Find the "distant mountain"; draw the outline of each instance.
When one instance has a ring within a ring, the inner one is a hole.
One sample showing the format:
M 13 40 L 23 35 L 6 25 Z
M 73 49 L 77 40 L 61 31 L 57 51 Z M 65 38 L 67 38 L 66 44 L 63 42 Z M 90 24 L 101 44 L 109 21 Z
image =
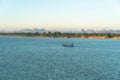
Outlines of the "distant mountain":
M 97 33 L 111 33 L 116 34 L 120 34 L 120 30 L 99 30 L 101 31 L 97 31 Z
M 7 30 L 0 30 L 0 33 L 16 33 L 14 32 L 19 33 L 36 33 L 36 32 L 40 33 L 49 32 L 47 30 L 43 29 L 33 28 L 35 29 L 27 29 L 15 30 L 11 31 Z
M 105 33 L 109 33 L 116 34 L 120 34 L 120 30 L 98 30 L 88 29 L 86 30 L 82 29 L 78 32 L 81 33 L 102 33 L 100 34 Z
M 7 32 L 4 30 L 0 30 L 0 34 L 1 33 Z
M 60 32 L 65 33 L 63 32 L 72 33 L 102 33 L 100 34 L 105 33 L 107 33 L 120 34 L 120 30 L 96 30 L 90 29 L 84 30 L 86 29 L 83 29 L 79 30 L 70 32 L 72 31 L 60 31 L 56 30 L 58 31 L 54 30 L 49 30 L 52 32 Z M 0 33 L 15 33 L 13 32 L 20 33 L 36 33 L 36 32 L 40 33 L 49 32 L 49 31 L 45 29 L 41 29 L 35 28 L 33 29 L 26 29 L 16 30 L 10 31 L 6 30 L 8 31 L 4 30 L 0 30 Z
M 35 29 L 24 29 L 16 31 L 12 31 L 14 32 L 27 33 L 36 33 L 36 32 L 40 33 L 49 32 L 47 30 L 43 29 L 33 28 Z
M 79 33 L 96 33 L 96 30 L 90 29 L 86 29 L 88 30 L 81 29 Z

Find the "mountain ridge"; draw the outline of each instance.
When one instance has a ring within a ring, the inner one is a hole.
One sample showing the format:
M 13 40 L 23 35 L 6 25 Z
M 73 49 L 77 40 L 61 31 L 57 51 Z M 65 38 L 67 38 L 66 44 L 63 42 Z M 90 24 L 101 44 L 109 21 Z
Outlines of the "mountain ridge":
M 120 34 L 120 30 L 110 30 L 112 29 L 107 30 L 105 29 L 101 30 L 87 29 L 82 29 L 75 31 L 66 31 L 52 30 L 47 30 L 43 28 L 39 29 L 41 28 L 28 29 L 30 28 L 24 28 L 26 29 L 14 30 L 11 31 L 7 30 L 0 30 L 0 33 L 41 33 L 54 32 L 68 33 L 107 33 Z

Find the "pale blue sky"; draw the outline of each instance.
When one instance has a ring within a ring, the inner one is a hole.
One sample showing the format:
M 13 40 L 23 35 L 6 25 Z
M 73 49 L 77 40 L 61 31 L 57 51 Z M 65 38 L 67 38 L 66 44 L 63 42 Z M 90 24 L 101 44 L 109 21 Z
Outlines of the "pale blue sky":
M 43 28 L 50 29 L 55 30 L 53 29 L 59 30 L 63 30 L 61 29 L 68 30 L 77 30 L 82 28 L 87 29 L 120 29 L 120 0 L 0 0 L 0 29 L 13 29 L 32 28 Z

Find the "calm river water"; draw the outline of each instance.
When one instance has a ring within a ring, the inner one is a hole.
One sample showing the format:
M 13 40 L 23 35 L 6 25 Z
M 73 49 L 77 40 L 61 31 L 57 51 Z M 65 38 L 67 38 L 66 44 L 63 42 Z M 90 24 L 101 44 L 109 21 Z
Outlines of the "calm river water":
M 37 38 L 17 37 L 0 37 L 0 80 L 120 80 L 120 40 L 106 39 L 89 39 L 63 38 Z M 72 48 L 68 47 L 63 47 L 61 44 L 65 42 L 73 42 L 75 46 L 75 47 Z

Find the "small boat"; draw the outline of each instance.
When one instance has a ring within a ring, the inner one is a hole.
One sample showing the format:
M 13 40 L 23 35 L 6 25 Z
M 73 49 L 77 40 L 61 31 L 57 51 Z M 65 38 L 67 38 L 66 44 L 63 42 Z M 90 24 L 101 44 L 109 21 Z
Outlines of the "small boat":
M 74 47 L 74 44 L 72 43 L 68 43 L 67 42 L 63 43 L 63 46 L 66 47 Z

